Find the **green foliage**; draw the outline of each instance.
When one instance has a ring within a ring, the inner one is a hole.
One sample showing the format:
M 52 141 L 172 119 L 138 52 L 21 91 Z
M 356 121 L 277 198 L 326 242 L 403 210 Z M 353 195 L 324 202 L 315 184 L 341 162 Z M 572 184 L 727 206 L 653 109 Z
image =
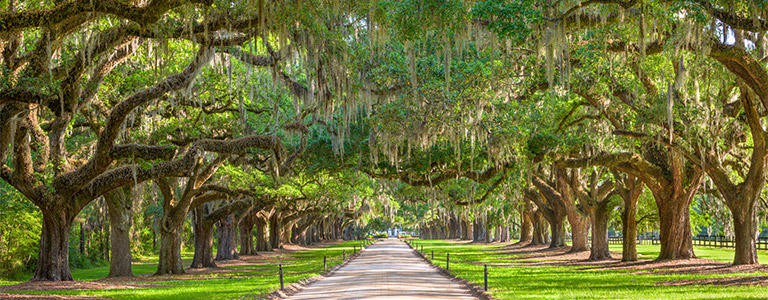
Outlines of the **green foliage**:
M 526 41 L 534 32 L 531 28 L 543 21 L 540 8 L 537 6 L 542 5 L 541 1 L 527 0 L 515 0 L 511 1 L 493 0 L 484 0 L 476 3 L 472 10 L 473 17 L 478 18 L 487 23 L 487 28 L 500 37 L 510 39 L 513 44 L 517 45 Z
M 4 182 L 0 182 L 0 225 L 0 260 L 0 278 L 17 278 L 32 270 L 37 260 L 37 255 L 39 240 L 38 235 L 42 228 L 42 215 L 39 210 Z

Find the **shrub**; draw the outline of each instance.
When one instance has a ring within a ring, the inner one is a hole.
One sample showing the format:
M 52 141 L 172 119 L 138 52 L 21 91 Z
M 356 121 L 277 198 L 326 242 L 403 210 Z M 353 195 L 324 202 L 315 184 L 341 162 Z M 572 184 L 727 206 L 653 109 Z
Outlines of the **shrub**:
M 0 222 L 0 278 L 12 279 L 22 278 L 24 274 L 33 270 L 36 264 L 39 241 L 39 236 L 42 226 L 42 216 L 39 210 L 30 202 L 22 198 L 20 194 L 3 182 L 0 186 Z

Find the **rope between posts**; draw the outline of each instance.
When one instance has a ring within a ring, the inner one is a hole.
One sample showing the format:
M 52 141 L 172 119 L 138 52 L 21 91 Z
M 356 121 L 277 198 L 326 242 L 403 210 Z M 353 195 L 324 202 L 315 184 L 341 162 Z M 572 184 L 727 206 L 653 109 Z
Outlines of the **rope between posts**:
M 432 257 L 428 258 L 427 253 L 424 249 L 423 245 L 418 245 L 415 241 L 409 240 L 400 240 L 407 244 L 407 245 L 424 259 L 426 260 L 436 267 L 440 268 L 434 261 L 435 256 L 434 249 L 429 249 Z M 481 287 L 484 291 L 488 291 L 488 280 L 489 282 L 488 264 L 482 264 L 482 270 L 480 270 L 483 274 L 483 286 Z M 451 273 L 450 264 L 451 260 L 450 257 L 450 253 L 445 253 L 446 263 L 444 270 L 450 274 Z M 453 262 L 456 263 L 474 263 L 469 260 L 458 260 L 454 259 Z M 472 270 L 470 271 L 465 271 L 465 274 L 470 274 Z M 454 254 L 454 258 L 455 256 L 461 254 Z
M 351 260 L 354 256 L 356 254 L 365 249 L 373 243 L 368 241 L 362 242 L 362 240 L 360 244 L 361 248 L 350 254 L 346 254 L 346 250 L 342 250 L 342 255 L 337 255 L 331 256 L 323 255 L 323 258 L 326 263 L 329 261 L 335 261 L 334 257 L 335 258 L 342 258 L 340 263 L 333 265 L 330 269 L 332 270 L 340 265 Z M 319 272 L 327 272 L 328 270 L 327 265 L 321 266 L 319 269 L 310 271 L 298 272 L 291 273 L 285 272 L 285 267 L 282 263 L 278 265 L 278 270 L 270 275 L 280 276 L 279 266 L 283 266 L 283 278 L 287 275 L 299 275 L 312 273 Z M 259 287 L 251 290 L 237 299 L 245 299 L 254 294 L 261 288 Z M 269 276 L 270 274 L 269 272 L 264 276 Z M 282 290 L 281 288 L 276 291 Z

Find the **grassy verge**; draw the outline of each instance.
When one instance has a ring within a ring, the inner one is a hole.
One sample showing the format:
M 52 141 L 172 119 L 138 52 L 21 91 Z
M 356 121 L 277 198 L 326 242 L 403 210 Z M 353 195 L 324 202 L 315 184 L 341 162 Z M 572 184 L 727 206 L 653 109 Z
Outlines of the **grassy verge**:
M 228 267 L 234 272 L 195 275 L 179 280 L 170 277 L 168 281 L 152 281 L 152 278 L 139 278 L 129 283 L 147 283 L 163 285 L 158 287 L 135 289 L 118 289 L 67 291 L 48 291 L 44 292 L 28 291 L 19 291 L 19 293 L 28 293 L 106 297 L 114 299 L 248 299 L 259 297 L 279 289 L 278 265 L 283 263 L 284 281 L 286 285 L 320 274 L 323 270 L 323 256 L 327 256 L 327 265 L 329 269 L 333 266 L 342 263 L 342 251 L 349 255 L 355 247 L 360 250 L 360 241 L 348 241 L 332 246 L 301 251 L 283 253 L 267 260 L 259 260 L 258 263 L 233 266 Z M 88 281 L 102 278 L 108 274 L 108 267 L 98 267 L 90 269 L 73 271 L 73 277 L 77 280 L 83 280 Z M 133 269 L 135 275 L 154 273 L 156 267 L 156 262 L 134 264 Z M 189 264 L 190 257 L 186 256 L 185 265 Z M 238 269 L 252 269 L 243 271 Z
M 450 253 L 450 273 L 466 279 L 480 286 L 483 284 L 483 264 L 489 264 L 489 293 L 498 299 L 764 299 L 768 298 L 768 286 L 734 286 L 688 285 L 674 286 L 660 285 L 663 281 L 742 276 L 764 276 L 768 273 L 696 274 L 676 274 L 672 275 L 644 274 L 629 270 L 593 270 L 583 267 L 568 267 L 535 265 L 531 262 L 515 261 L 508 259 L 514 255 L 497 253 L 501 245 L 464 244 L 453 241 L 429 240 L 416 241 L 418 251 L 423 245 L 425 254 L 429 258 L 434 250 L 434 263 L 445 269 L 446 255 Z M 727 261 L 732 260 L 733 250 L 709 248 L 695 248 L 696 253 L 702 258 Z M 640 245 L 637 251 L 649 258 L 654 258 L 658 253 L 658 245 Z M 761 253 L 761 261 L 767 261 L 766 253 Z M 612 250 L 621 251 L 620 245 L 616 249 L 612 246 Z

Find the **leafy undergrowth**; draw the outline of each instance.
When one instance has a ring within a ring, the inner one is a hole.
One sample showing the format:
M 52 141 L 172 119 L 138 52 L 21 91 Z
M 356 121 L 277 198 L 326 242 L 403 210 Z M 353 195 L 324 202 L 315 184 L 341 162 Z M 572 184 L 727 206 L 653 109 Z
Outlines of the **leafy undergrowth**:
M 309 277 L 319 275 L 323 270 L 323 256 L 327 256 L 327 265 L 329 269 L 333 266 L 342 263 L 342 252 L 348 255 L 355 249 L 360 250 L 360 241 L 348 241 L 327 247 L 268 254 L 268 259 L 257 256 L 259 260 L 246 260 L 234 265 L 223 266 L 214 272 L 191 272 L 183 275 L 162 277 L 147 276 L 156 270 L 156 260 L 133 264 L 133 272 L 137 277 L 129 281 L 120 281 L 124 284 L 150 283 L 158 286 L 134 289 L 123 288 L 117 289 L 67 290 L 43 291 L 11 291 L 15 293 L 26 293 L 92 296 L 116 299 L 245 299 L 258 298 L 279 288 L 278 265 L 283 264 L 285 286 Z M 72 271 L 75 280 L 90 281 L 101 279 L 108 274 L 108 268 L 98 267 L 89 269 Z M 0 281 L 0 285 L 16 284 L 20 282 L 8 281 Z M 192 258 L 186 255 L 183 260 L 186 266 Z
M 629 269 L 593 264 L 577 266 L 564 266 L 561 261 L 548 261 L 547 256 L 541 256 L 534 252 L 522 254 L 510 254 L 507 250 L 514 246 L 494 244 L 469 244 L 465 242 L 449 240 L 418 240 L 415 248 L 421 252 L 422 246 L 426 257 L 430 259 L 434 250 L 434 264 L 444 268 L 446 264 L 446 254 L 450 254 L 450 271 L 453 275 L 464 278 L 480 286 L 483 286 L 483 265 L 488 264 L 490 294 L 499 299 L 768 299 L 768 280 L 764 271 L 752 272 L 736 272 L 709 274 L 664 272 L 649 262 L 648 269 L 639 268 Z M 722 261 L 731 261 L 734 250 L 726 249 L 698 248 L 694 250 L 700 258 Z M 707 281 L 712 278 L 741 277 L 752 277 L 751 285 L 730 285 L 696 284 L 697 281 Z M 654 258 L 658 253 L 658 245 L 639 245 L 637 251 L 646 258 Z M 621 251 L 620 245 L 611 247 L 611 251 Z M 759 255 L 762 261 L 768 260 L 764 252 Z M 536 256 L 536 259 L 528 260 L 525 256 Z M 680 282 L 693 282 L 693 284 L 674 284 Z

